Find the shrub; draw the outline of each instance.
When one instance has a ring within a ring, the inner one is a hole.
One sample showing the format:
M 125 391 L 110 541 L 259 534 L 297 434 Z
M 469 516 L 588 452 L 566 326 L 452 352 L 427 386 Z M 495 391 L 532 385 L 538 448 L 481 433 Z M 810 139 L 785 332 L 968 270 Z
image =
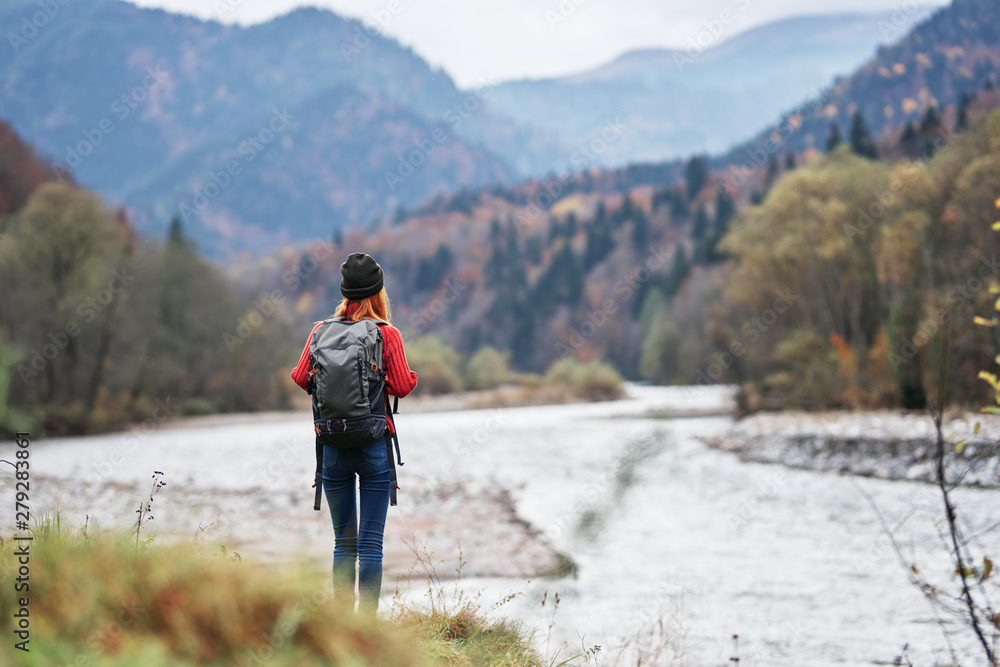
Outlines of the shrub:
M 490 346 L 486 346 L 477 351 L 467 362 L 465 375 L 467 388 L 475 390 L 492 389 L 512 381 L 513 377 L 509 364 L 510 352 L 502 352 Z
M 607 363 L 595 360 L 582 363 L 570 358 L 564 358 L 554 363 L 548 370 L 545 376 L 545 385 L 562 389 L 574 397 L 593 401 L 614 399 L 623 396 L 623 380 L 617 371 Z
M 431 335 L 419 338 L 406 345 L 407 360 L 412 369 L 418 373 L 417 394 L 441 394 L 458 392 L 464 388 L 460 372 L 462 364 L 459 354 L 438 336 Z

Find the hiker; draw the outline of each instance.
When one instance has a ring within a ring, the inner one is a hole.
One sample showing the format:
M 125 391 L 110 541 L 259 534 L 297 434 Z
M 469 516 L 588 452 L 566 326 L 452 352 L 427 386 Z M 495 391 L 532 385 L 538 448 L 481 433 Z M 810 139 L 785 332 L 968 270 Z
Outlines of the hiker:
M 333 578 L 335 596 L 350 596 L 353 601 L 355 579 L 358 574 L 359 611 L 374 614 L 378 608 L 382 577 L 383 535 L 389 502 L 395 505 L 396 481 L 390 441 L 396 439 L 388 395 L 403 399 L 417 385 L 417 374 L 408 368 L 401 333 L 390 324 L 390 304 L 384 285 L 384 271 L 370 255 L 353 252 L 341 267 L 342 278 L 340 289 L 343 297 L 332 318 L 315 324 L 291 378 L 313 396 L 314 425 L 317 436 L 317 477 L 326 496 L 335 535 Z M 364 374 L 372 396 L 361 399 L 371 403 L 370 414 L 352 419 L 321 419 L 323 410 L 347 396 L 356 396 Z M 338 375 L 337 361 L 343 365 L 355 364 L 340 375 L 360 381 L 323 382 Z M 363 368 L 360 359 L 381 349 L 381 358 Z M 345 338 L 355 343 L 350 353 L 343 353 Z M 360 487 L 360 507 L 356 507 L 356 489 Z M 315 509 L 319 510 L 320 494 L 317 487 Z

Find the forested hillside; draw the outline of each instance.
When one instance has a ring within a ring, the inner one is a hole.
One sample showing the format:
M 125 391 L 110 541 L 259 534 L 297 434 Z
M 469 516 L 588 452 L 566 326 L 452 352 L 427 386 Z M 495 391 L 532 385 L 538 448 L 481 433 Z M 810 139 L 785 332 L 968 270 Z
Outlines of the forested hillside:
M 746 145 L 736 147 L 719 158 L 715 165 L 742 165 L 763 147 L 777 144 L 781 150 L 801 152 L 810 148 L 824 150 L 832 132 L 846 138 L 859 117 L 874 137 L 886 136 L 891 145 L 908 124 L 918 124 L 930 106 L 940 110 L 950 106 L 958 113 L 987 80 L 1000 86 L 1000 12 L 994 0 L 956 0 L 937 11 L 894 44 L 880 48 L 875 56 L 852 75 L 839 78 L 804 107 L 791 110 L 778 124 L 764 131 Z M 896 23 L 891 20 L 883 24 L 886 30 L 897 30 Z
M 167 235 L 143 238 L 127 215 L 43 162 L 6 124 L 0 123 L 0 347 L 7 378 L 0 377 L 0 425 L 28 420 L 47 432 L 79 432 L 170 414 L 285 407 L 293 394 L 287 375 L 312 321 L 329 315 L 339 299 L 340 263 L 352 251 L 371 252 L 386 269 L 395 318 L 416 361 L 428 370 L 422 390 L 477 388 L 551 369 L 557 360 L 607 360 L 625 377 L 664 383 L 740 382 L 747 408 L 792 405 L 810 408 L 874 405 L 923 406 L 944 364 L 941 344 L 947 342 L 949 387 L 955 401 L 979 402 L 988 388 L 975 377 L 996 354 L 992 330 L 972 326 L 974 315 L 991 315 L 990 284 L 998 270 L 992 224 L 1000 191 L 1000 96 L 994 74 L 995 19 L 978 0 L 958 0 L 834 89 L 829 99 L 807 100 L 762 142 L 744 147 L 741 159 L 701 157 L 601 171 L 585 152 L 575 156 L 572 167 L 543 179 L 442 194 L 346 232 L 332 225 L 306 246 L 286 244 L 267 254 L 217 266 L 203 257 L 181 215 L 174 215 Z M 917 43 L 929 53 L 952 53 L 957 65 L 939 80 L 943 91 L 921 96 L 932 70 L 904 65 L 896 83 L 869 83 L 884 58 L 921 58 Z M 793 150 L 809 127 L 830 127 L 823 115 L 846 109 L 838 89 L 861 95 L 849 123 L 817 145 Z M 870 124 L 861 110 L 870 104 L 900 105 L 914 94 L 916 106 L 892 123 Z M 618 140 L 628 128 L 611 120 L 600 133 L 606 145 Z M 305 142 L 317 166 L 327 163 L 319 142 Z M 305 115 L 301 131 L 324 132 L 322 120 Z M 972 32 L 957 29 L 967 21 L 979 21 Z
M 999 345 L 993 330 L 973 325 L 974 316 L 991 317 L 995 295 L 989 287 L 1000 283 L 1000 240 L 990 226 L 997 218 L 1000 193 L 1000 111 L 977 119 L 968 130 L 939 140 L 934 155 L 883 163 L 852 153 L 846 145 L 781 178 L 760 205 L 749 207 L 739 216 L 719 248 L 733 259 L 727 266 L 660 311 L 661 324 L 646 345 L 653 377 L 663 380 L 685 378 L 693 371 L 706 370 L 710 378 L 745 381 L 758 404 L 845 407 L 880 405 L 920 408 L 936 393 L 937 380 L 947 367 L 949 399 L 972 404 L 988 403 L 988 387 L 976 378 L 979 370 L 989 368 Z
M 0 317 L 0 432 L 15 428 L 51 434 L 78 433 L 149 419 L 152 423 L 183 414 L 287 406 L 286 368 L 296 355 L 285 344 L 289 326 L 279 309 L 270 308 L 267 322 L 253 320 L 252 333 L 237 347 L 226 344 L 226 335 L 239 336 L 239 320 L 254 301 L 231 284 L 218 268 L 200 256 L 177 223 L 166 240 L 139 240 L 123 211 L 106 207 L 98 196 L 69 182 L 57 181 L 6 124 L 0 122 Z
M 786 154 L 744 179 L 733 179 L 733 170 L 711 171 L 703 158 L 690 159 L 677 186 L 630 185 L 623 172 L 533 182 L 439 199 L 373 232 L 349 232 L 332 251 L 337 258 L 359 249 L 373 253 L 385 265 L 398 321 L 410 338 L 433 333 L 467 356 L 486 346 L 508 351 L 516 368 L 539 371 L 561 357 L 609 359 L 626 376 L 668 383 L 744 382 L 755 405 L 796 404 L 811 408 L 853 405 L 922 405 L 939 365 L 936 346 L 945 321 L 950 322 L 951 378 L 956 397 L 966 401 L 984 392 L 974 378 L 993 356 L 989 332 L 971 325 L 974 313 L 989 314 L 990 297 L 985 287 L 996 268 L 991 252 L 993 203 L 1000 190 L 1000 112 L 987 112 L 1000 102 L 989 84 L 972 99 L 961 128 L 937 124 L 924 128 L 926 143 L 910 158 L 908 143 L 885 143 L 898 158 L 875 159 L 866 152 L 875 140 L 866 132 L 831 147 L 828 153 Z M 298 314 L 319 319 L 338 301 L 339 260 L 318 264 L 294 302 Z M 252 270 L 266 291 L 302 256 L 287 254 Z M 635 171 L 631 177 L 641 181 L 652 172 Z

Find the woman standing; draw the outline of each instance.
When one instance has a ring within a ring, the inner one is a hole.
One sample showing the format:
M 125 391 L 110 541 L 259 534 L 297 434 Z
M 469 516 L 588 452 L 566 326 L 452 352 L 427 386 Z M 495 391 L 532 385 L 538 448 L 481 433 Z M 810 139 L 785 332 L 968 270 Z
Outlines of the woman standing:
M 322 447 L 322 482 L 330 511 L 335 535 L 333 574 L 335 595 L 353 597 L 355 579 L 358 579 L 359 611 L 373 613 L 377 611 L 381 589 L 384 527 L 390 498 L 390 466 L 385 439 L 378 439 L 372 444 L 346 449 Z M 378 322 L 383 342 L 382 368 L 386 374 L 387 394 L 401 398 L 406 396 L 416 387 L 417 375 L 408 366 L 400 332 L 392 326 L 389 300 L 385 290 L 383 271 L 373 258 L 363 253 L 352 253 L 341 267 L 342 279 L 340 287 L 343 297 L 333 316 L 349 323 L 369 319 Z M 298 386 L 311 393 L 311 379 L 315 370 L 311 350 L 313 336 L 326 322 L 319 322 L 313 327 L 299 361 L 291 376 Z M 387 427 L 390 433 L 395 433 L 391 412 L 386 409 Z M 360 488 L 360 507 L 355 501 Z

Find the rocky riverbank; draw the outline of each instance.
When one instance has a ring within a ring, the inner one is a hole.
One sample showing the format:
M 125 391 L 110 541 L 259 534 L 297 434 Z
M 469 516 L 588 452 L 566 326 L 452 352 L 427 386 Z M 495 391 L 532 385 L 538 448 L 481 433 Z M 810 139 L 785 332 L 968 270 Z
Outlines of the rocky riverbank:
M 517 513 L 506 490 L 497 488 L 471 490 L 462 484 L 453 484 L 422 494 L 400 492 L 400 507 L 390 508 L 385 535 L 386 586 L 413 569 L 420 557 L 435 564 L 442 579 L 453 578 L 461 561 L 463 577 L 515 577 L 564 576 L 573 572 L 575 565 Z M 153 497 L 151 520 L 144 521 L 139 540 L 153 536 L 157 542 L 197 544 L 220 555 L 238 553 L 258 562 L 281 564 L 296 563 L 323 571 L 329 567 L 334 542 L 326 499 L 320 512 L 311 509 L 313 494 L 304 476 L 286 489 L 255 487 L 241 489 L 207 488 L 167 478 L 167 485 Z M 41 475 L 32 478 L 32 504 L 40 521 L 45 514 L 54 519 L 57 513 L 62 528 L 71 532 L 100 527 L 128 530 L 131 521 L 133 534 L 139 503 L 149 499 L 152 480 L 147 483 L 96 482 Z M 0 487 L 13 488 L 13 474 L 0 469 Z
M 867 412 L 853 413 L 840 412 L 818 413 L 786 412 L 782 413 L 759 413 L 738 421 L 723 437 L 702 439 L 709 446 L 737 454 L 741 460 L 785 465 L 790 467 L 821 471 L 833 471 L 886 479 L 931 482 L 935 480 L 934 456 L 936 436 L 932 420 L 926 413 Z M 943 429 L 946 440 L 946 476 L 949 481 L 969 486 L 1000 488 L 1000 418 L 969 413 L 947 419 Z M 960 448 L 955 445 L 963 438 L 966 442 Z M 977 434 L 974 429 L 977 421 L 981 425 Z

